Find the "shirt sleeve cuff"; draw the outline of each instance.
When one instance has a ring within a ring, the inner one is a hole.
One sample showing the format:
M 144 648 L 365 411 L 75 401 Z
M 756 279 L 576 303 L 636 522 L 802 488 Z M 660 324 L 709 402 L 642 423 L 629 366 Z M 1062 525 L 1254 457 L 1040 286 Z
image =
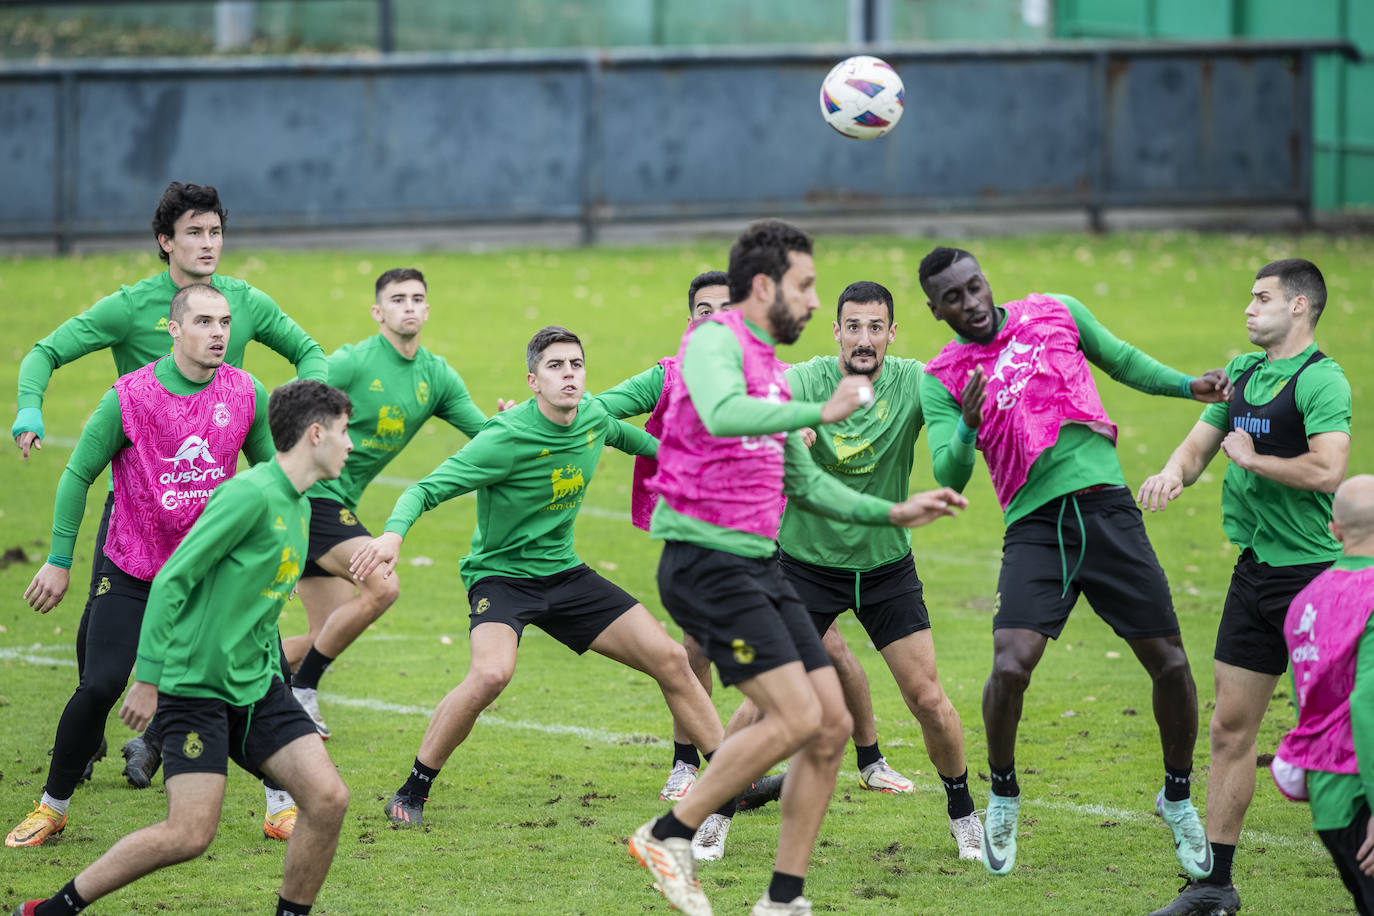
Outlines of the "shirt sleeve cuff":
M 1191 388 L 1191 384 L 1194 379 L 1194 377 L 1184 375 L 1179 382 L 1179 393 L 1184 397 L 1191 399 L 1193 396 Z
M 966 445 L 971 445 L 975 444 L 977 436 L 977 429 L 967 426 L 961 414 L 956 429 L 956 437 L 962 443 Z
M 64 569 L 72 569 L 73 559 L 71 556 L 66 556 L 50 553 L 46 559 L 47 564 Z
M 164 665 L 162 661 L 150 659 L 139 654 L 135 671 L 135 680 L 155 685 L 159 685 Z

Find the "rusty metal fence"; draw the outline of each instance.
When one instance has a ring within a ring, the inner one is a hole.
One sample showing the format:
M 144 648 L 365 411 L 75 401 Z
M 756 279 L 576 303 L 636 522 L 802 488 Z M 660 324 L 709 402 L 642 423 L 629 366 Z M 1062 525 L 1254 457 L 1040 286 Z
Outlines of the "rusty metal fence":
M 1113 43 L 1022 46 L 893 46 L 878 51 L 898 69 L 906 85 L 907 115 L 892 135 L 861 143 L 833 134 L 819 116 L 816 98 L 821 76 L 847 49 L 390 55 L 371 59 L 305 58 L 65 62 L 0 66 L 0 238 L 53 238 L 61 249 L 77 236 L 146 232 L 153 203 L 172 178 L 218 185 L 238 228 L 262 229 L 432 226 L 555 220 L 580 222 L 589 242 L 608 221 L 695 218 L 1082 208 L 1097 219 L 1104 208 L 1134 206 L 1290 205 L 1306 213 L 1311 204 L 1313 58 L 1320 53 L 1353 52 L 1347 43 L 1310 41 L 1207 44 Z

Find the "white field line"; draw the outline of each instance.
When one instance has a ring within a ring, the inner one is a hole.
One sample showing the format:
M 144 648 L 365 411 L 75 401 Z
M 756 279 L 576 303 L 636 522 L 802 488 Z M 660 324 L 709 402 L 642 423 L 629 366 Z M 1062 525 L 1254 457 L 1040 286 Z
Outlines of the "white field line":
M 541 723 L 510 719 L 485 713 L 476 720 L 478 725 L 488 725 L 555 735 L 570 735 L 586 741 L 612 745 L 662 743 L 660 739 L 645 735 L 622 734 L 599 729 L 555 723 Z M 1136 824 L 1159 823 L 1158 818 L 1151 812 L 1122 809 L 1094 803 L 1081 804 L 1073 802 L 1029 797 L 1023 799 L 1023 805 Z M 321 692 L 320 697 L 325 703 L 374 711 L 429 718 L 434 708 L 421 705 L 398 704 L 370 698 L 356 698 Z M 37 645 L 28 647 L 0 647 L 0 660 L 16 660 L 42 665 L 76 666 L 74 659 L 36 653 L 70 652 L 70 647 Z M 1295 849 L 1316 856 L 1325 855 L 1325 847 L 1311 838 L 1275 835 L 1247 830 L 1244 834 L 1245 844 Z M 858 772 L 841 771 L 840 778 L 851 781 L 858 779 Z M 933 791 L 939 787 L 933 780 L 922 780 L 923 787 Z

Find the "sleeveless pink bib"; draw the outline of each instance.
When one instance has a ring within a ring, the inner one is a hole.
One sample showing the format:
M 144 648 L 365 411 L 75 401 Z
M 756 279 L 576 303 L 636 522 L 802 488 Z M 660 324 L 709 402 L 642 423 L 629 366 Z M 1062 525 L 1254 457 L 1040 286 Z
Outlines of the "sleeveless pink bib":
M 660 494 L 676 512 L 719 526 L 776 539 L 783 504 L 782 491 L 785 433 L 728 438 L 711 436 L 694 408 L 684 383 L 669 389 L 665 373 L 665 392 L 669 400 L 663 416 L 657 473 L 646 483 L 650 492 Z M 741 345 L 746 392 L 751 396 L 783 404 L 791 399 L 782 364 L 777 359 L 773 347 L 757 339 L 745 326 L 741 311 L 719 312 L 707 320 L 728 326 Z M 695 326 L 685 333 L 677 358 L 678 365 Z
M 949 342 L 926 367 L 958 401 L 970 373 L 981 366 L 986 382 L 983 420 L 977 432 L 977 448 L 984 453 L 999 504 L 1005 510 L 1025 481 L 1037 457 L 1056 442 L 1063 422 L 1082 423 L 1115 442 L 1117 429 L 1104 410 L 1079 342 L 1078 329 L 1067 307 L 1052 297 L 1032 293 L 1027 299 L 1006 303 L 1007 321 L 988 344 Z
M 116 455 L 112 463 L 115 502 L 105 547 L 106 554 L 124 573 L 151 581 L 200 514 L 213 488 L 235 474 L 237 458 L 255 416 L 255 390 L 250 374 L 222 364 L 207 387 L 193 395 L 173 395 L 155 377 L 155 362 L 116 380 L 124 431 L 131 444 Z
M 1350 570 L 1330 569 L 1323 572 L 1305 587 L 1291 603 L 1283 628 L 1292 661 L 1299 723 L 1282 740 L 1275 756 L 1276 781 L 1287 796 L 1302 799 L 1296 787 L 1279 781 L 1280 761 L 1288 768 L 1350 774 L 1358 772 L 1351 722 L 1349 699 L 1354 687 L 1358 650 L 1374 604 L 1374 568 Z

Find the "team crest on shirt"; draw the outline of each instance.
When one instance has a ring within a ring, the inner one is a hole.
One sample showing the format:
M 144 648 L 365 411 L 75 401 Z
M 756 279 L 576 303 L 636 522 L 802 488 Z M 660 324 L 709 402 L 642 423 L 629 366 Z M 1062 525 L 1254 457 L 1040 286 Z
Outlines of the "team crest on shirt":
M 389 451 L 394 451 L 400 449 L 405 433 L 405 411 L 399 405 L 384 405 L 379 408 L 376 430 L 373 436 L 362 438 L 361 447 Z
M 346 526 L 355 526 L 359 524 L 358 520 L 355 514 L 346 508 L 339 509 L 339 519 L 340 523 Z
M 197 732 L 192 731 L 188 733 L 183 744 L 182 752 L 184 757 L 192 759 L 197 758 L 203 753 L 204 748 L 202 740 Z
M 474 610 L 476 615 L 480 615 L 487 611 L 490 607 L 490 600 L 486 597 L 482 597 L 478 602 Z
M 884 421 L 888 420 L 891 410 L 890 405 L 887 399 L 881 399 L 876 402 L 873 409 L 873 413 L 879 421 Z
M 275 519 L 273 525 L 273 529 L 279 531 L 286 531 L 286 526 L 284 520 L 279 514 Z
M 221 402 L 214 406 L 212 414 L 212 422 L 218 427 L 223 428 L 227 426 L 231 419 L 230 411 L 225 403 Z
M 989 393 L 993 382 L 1001 382 L 1002 386 L 996 392 L 994 399 L 999 410 L 1011 409 L 1019 400 L 1020 394 L 1039 369 L 1039 358 L 1044 349 L 1044 343 L 1034 344 L 1019 343 L 1013 336 L 999 353 L 989 379 Z
M 536 460 L 546 458 L 550 456 L 551 452 L 546 448 L 540 450 L 536 456 Z
M 96 593 L 97 596 L 102 596 L 109 592 L 111 588 L 111 582 L 108 577 L 102 576 L 97 586 Z
M 589 431 L 586 433 L 587 445 L 589 449 L 594 447 L 596 442 L 596 431 Z
M 756 650 L 750 645 L 742 639 L 737 638 L 732 641 L 731 646 L 735 660 L 740 664 L 747 665 L 753 662 L 756 656 Z
M 430 398 L 430 385 L 425 381 L 420 381 L 416 387 L 416 395 L 417 401 L 421 404 L 426 404 Z
M 832 438 L 832 444 L 836 455 L 837 463 L 833 470 L 849 474 L 860 474 L 870 472 L 876 464 L 876 457 L 871 438 L 836 433 Z
M 576 507 L 585 488 L 585 480 L 581 468 L 569 465 L 553 470 L 550 476 L 552 492 L 551 503 L 544 508 L 547 510 L 562 510 Z
M 300 576 L 301 570 L 300 556 L 296 549 L 289 545 L 283 548 L 277 571 L 270 585 L 261 592 L 261 596 L 279 600 L 287 598 Z

